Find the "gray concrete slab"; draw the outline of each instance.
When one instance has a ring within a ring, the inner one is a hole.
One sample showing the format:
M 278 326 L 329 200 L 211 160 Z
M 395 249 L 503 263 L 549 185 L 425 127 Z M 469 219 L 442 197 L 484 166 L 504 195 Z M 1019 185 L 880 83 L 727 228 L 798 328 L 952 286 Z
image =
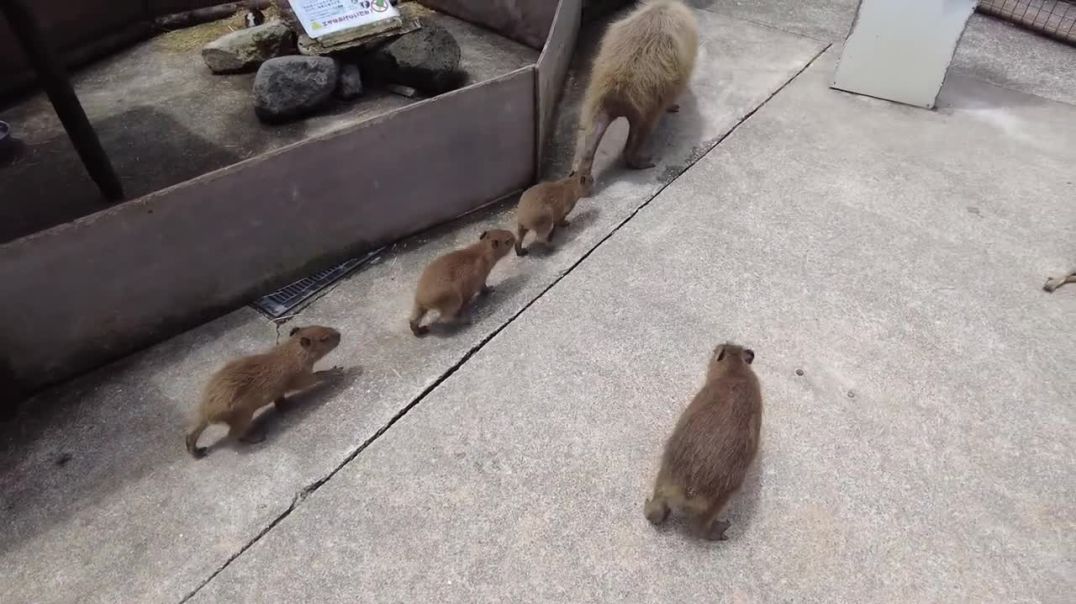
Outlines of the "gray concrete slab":
M 676 181 L 367 449 L 199 592 L 192 601 L 447 602 L 503 601 L 762 602 L 1010 601 L 1065 602 L 1074 589 L 1076 454 L 1072 449 L 1075 350 L 1067 323 L 1076 312 L 1076 291 L 1045 294 L 1042 279 L 1075 259 L 1072 164 L 1076 161 L 1076 109 L 959 77 L 950 78 L 935 113 L 827 89 L 836 56 L 831 51 Z M 761 458 L 730 510 L 730 541 L 710 545 L 675 527 L 655 531 L 641 514 L 664 438 L 701 380 L 709 350 L 727 337 L 752 345 L 766 400 Z
M 969 75 L 1008 88 L 1071 104 L 1076 103 L 1076 47 L 1041 36 L 987 15 L 975 14 L 971 19 L 954 56 L 952 67 L 955 72 Z
M 308 308 L 293 322 L 333 324 L 343 331 L 344 341 L 325 363 L 360 367 L 338 386 L 307 396 L 303 408 L 282 417 L 268 411 L 266 443 L 253 448 L 216 447 L 205 460 L 193 462 L 181 447 L 183 425 L 207 376 L 228 358 L 260 350 L 274 342 L 275 330 L 251 311 L 240 311 L 44 395 L 18 424 L 4 427 L 1 439 L 0 506 L 6 518 L 0 529 L 0 602 L 177 601 L 194 590 L 326 478 L 399 413 L 512 318 L 678 174 L 817 55 L 823 44 L 766 28 L 700 13 L 705 39 L 692 95 L 682 101 L 682 111 L 661 125 L 652 144 L 661 164 L 654 170 L 629 174 L 610 163 L 626 136 L 622 124 L 615 127 L 600 151 L 599 192 L 579 206 L 555 253 L 508 259 L 490 278 L 497 291 L 477 308 L 475 325 L 448 337 L 412 338 L 406 322 L 413 286 L 421 269 L 434 255 L 474 240 L 482 229 L 510 223 L 511 211 L 503 205 L 400 246 Z M 223 433 L 219 427 L 203 437 L 209 442 Z
M 971 74 L 978 78 L 1015 90 L 1076 105 L 1076 79 L 1070 76 L 1076 72 L 1076 48 L 1043 37 L 989 16 L 977 14 L 972 17 L 957 50 L 952 66 L 955 73 Z M 808 2 L 797 0 L 690 0 L 690 4 L 718 14 L 751 21 L 789 32 L 828 42 L 842 42 L 848 35 L 858 4 L 858 0 L 820 0 Z
M 816 0 L 808 2 L 792 0 L 687 0 L 688 4 L 717 13 L 762 24 L 789 32 L 824 41 L 843 41 L 849 32 L 859 0 Z

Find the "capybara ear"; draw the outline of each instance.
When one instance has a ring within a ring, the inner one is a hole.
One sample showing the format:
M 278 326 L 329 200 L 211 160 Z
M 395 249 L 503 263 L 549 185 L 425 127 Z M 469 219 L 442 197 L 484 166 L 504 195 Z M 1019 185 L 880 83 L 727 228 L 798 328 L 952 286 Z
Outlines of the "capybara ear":
M 301 330 L 301 328 L 299 327 L 295 327 L 290 330 L 289 337 L 293 336 Z
M 488 231 L 483 231 L 480 236 L 480 240 L 483 240 L 487 238 L 488 236 Z
M 755 357 L 754 351 L 750 349 L 743 349 L 743 361 L 750 365 L 753 361 Z
M 721 361 L 725 358 L 725 345 L 720 345 L 715 352 L 717 353 L 716 360 Z

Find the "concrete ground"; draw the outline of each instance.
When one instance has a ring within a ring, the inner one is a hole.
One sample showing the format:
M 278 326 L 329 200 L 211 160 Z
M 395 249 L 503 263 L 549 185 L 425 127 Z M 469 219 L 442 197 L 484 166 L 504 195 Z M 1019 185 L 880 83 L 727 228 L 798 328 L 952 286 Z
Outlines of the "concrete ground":
M 283 325 L 323 323 L 341 327 L 346 340 L 325 362 L 350 367 L 344 380 L 306 396 L 295 412 L 263 415 L 269 439 L 255 447 L 216 446 L 206 460 L 191 461 L 181 446 L 183 424 L 206 377 L 227 358 L 269 346 L 277 330 L 252 311 L 244 309 L 36 398 L 19 422 L 4 427 L 0 490 L 0 601 L 653 601 L 1065 601 L 1074 588 L 1076 497 L 1072 328 L 1076 290 L 1040 291 L 1046 276 L 1075 268 L 1076 106 L 1045 95 L 1034 78 L 1003 87 L 959 68 L 950 76 L 934 113 L 828 90 L 838 50 L 759 14 L 749 21 L 716 6 L 699 10 L 705 39 L 691 95 L 663 123 L 652 145 L 661 162 L 654 171 L 626 173 L 614 160 L 624 137 L 622 123 L 602 145 L 598 192 L 579 205 L 555 252 L 506 259 L 490 278 L 497 291 L 476 309 L 474 326 L 420 340 L 410 337 L 405 321 L 414 280 L 428 259 L 512 218 L 503 206 L 400 245 Z M 696 540 L 679 525 L 655 531 L 641 515 L 663 440 L 702 378 L 708 352 L 726 338 L 752 345 L 766 403 L 760 460 L 728 512 L 731 540 L 714 545 Z M 588 48 L 584 41 L 562 112 L 551 175 L 563 172 Z

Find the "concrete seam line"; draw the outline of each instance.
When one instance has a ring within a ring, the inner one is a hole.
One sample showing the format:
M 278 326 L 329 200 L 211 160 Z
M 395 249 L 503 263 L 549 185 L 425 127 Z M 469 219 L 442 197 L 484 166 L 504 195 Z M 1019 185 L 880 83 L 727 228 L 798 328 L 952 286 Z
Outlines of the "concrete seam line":
M 828 43 L 802 67 L 757 106 L 748 112 L 703 152 L 690 159 L 680 172 L 664 184 L 586 252 L 566 270 L 559 275 L 546 287 L 503 323 L 494 329 L 473 346 L 455 363 L 439 376 L 409 403 L 402 408 L 384 425 L 360 445 L 329 473 L 300 490 L 286 509 L 202 582 L 185 596 L 180 602 L 186 602 L 295 510 L 301 502 L 327 482 L 451 376 L 482 348 L 511 324 L 576 268 L 683 174 L 720 144 L 793 81 L 814 64 L 817 59 L 830 48 Z

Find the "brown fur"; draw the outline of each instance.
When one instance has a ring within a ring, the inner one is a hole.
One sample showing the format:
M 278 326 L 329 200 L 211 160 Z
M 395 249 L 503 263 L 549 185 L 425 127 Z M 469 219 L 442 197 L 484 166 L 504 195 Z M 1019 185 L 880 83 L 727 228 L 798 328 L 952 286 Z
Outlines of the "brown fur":
M 653 167 L 653 162 L 640 151 L 664 111 L 677 111 L 676 100 L 686 89 L 693 71 L 698 48 L 698 27 L 692 11 L 676 0 L 651 0 L 624 19 L 611 25 L 603 38 L 593 66 L 584 102 L 581 131 L 586 133 L 582 140 L 581 157 L 577 158 L 577 170 L 590 175 L 597 149 L 606 130 L 612 121 L 620 117 L 628 118 L 630 129 L 624 155 L 628 167 L 639 169 Z
M 255 411 L 274 402 L 281 408 L 286 403 L 285 394 L 306 389 L 335 374 L 340 370 L 312 372 L 314 364 L 337 346 L 341 336 L 335 329 L 319 326 L 293 328 L 288 339 L 268 352 L 234 360 L 214 374 L 207 383 L 197 417 L 186 438 L 186 447 L 192 456 L 199 458 L 205 455 L 207 449 L 197 446 L 198 437 L 212 423 L 226 423 L 230 426 L 229 436 L 237 438 L 244 442 L 258 442 L 265 437 L 250 432 L 249 428 Z
M 516 211 L 517 225 L 515 249 L 518 256 L 526 255 L 527 250 L 523 248 L 523 239 L 529 231 L 534 231 L 536 240 L 549 245 L 556 228 L 568 226 L 567 216 L 574 208 L 579 199 L 590 194 L 592 180 L 589 174 L 573 172 L 566 178 L 556 181 L 539 183 L 529 188 L 522 195 Z
M 646 518 L 655 524 L 663 523 L 672 507 L 699 516 L 703 533 L 709 539 L 723 540 L 729 523 L 717 519 L 732 494 L 739 489 L 757 452 L 759 441 L 762 405 L 759 383 L 750 365 L 754 358 L 753 351 L 728 343 L 717 347 L 711 359 L 705 384 L 684 412 L 667 443 L 652 497 L 645 505 Z
M 1048 278 L 1043 288 L 1046 292 L 1053 292 L 1060 287 L 1066 284 L 1072 283 L 1076 283 L 1076 271 L 1075 271 L 1065 276 L 1054 278 Z
M 429 310 L 438 310 L 438 322 L 451 322 L 461 320 L 461 312 L 477 294 L 486 294 L 493 290 L 485 282 L 495 264 L 509 252 L 515 242 L 514 234 L 505 230 L 490 230 L 482 233 L 479 241 L 465 248 L 442 255 L 429 264 L 419 279 L 409 323 L 414 336 L 422 336 L 429 332 L 429 327 L 420 325 L 423 318 Z

